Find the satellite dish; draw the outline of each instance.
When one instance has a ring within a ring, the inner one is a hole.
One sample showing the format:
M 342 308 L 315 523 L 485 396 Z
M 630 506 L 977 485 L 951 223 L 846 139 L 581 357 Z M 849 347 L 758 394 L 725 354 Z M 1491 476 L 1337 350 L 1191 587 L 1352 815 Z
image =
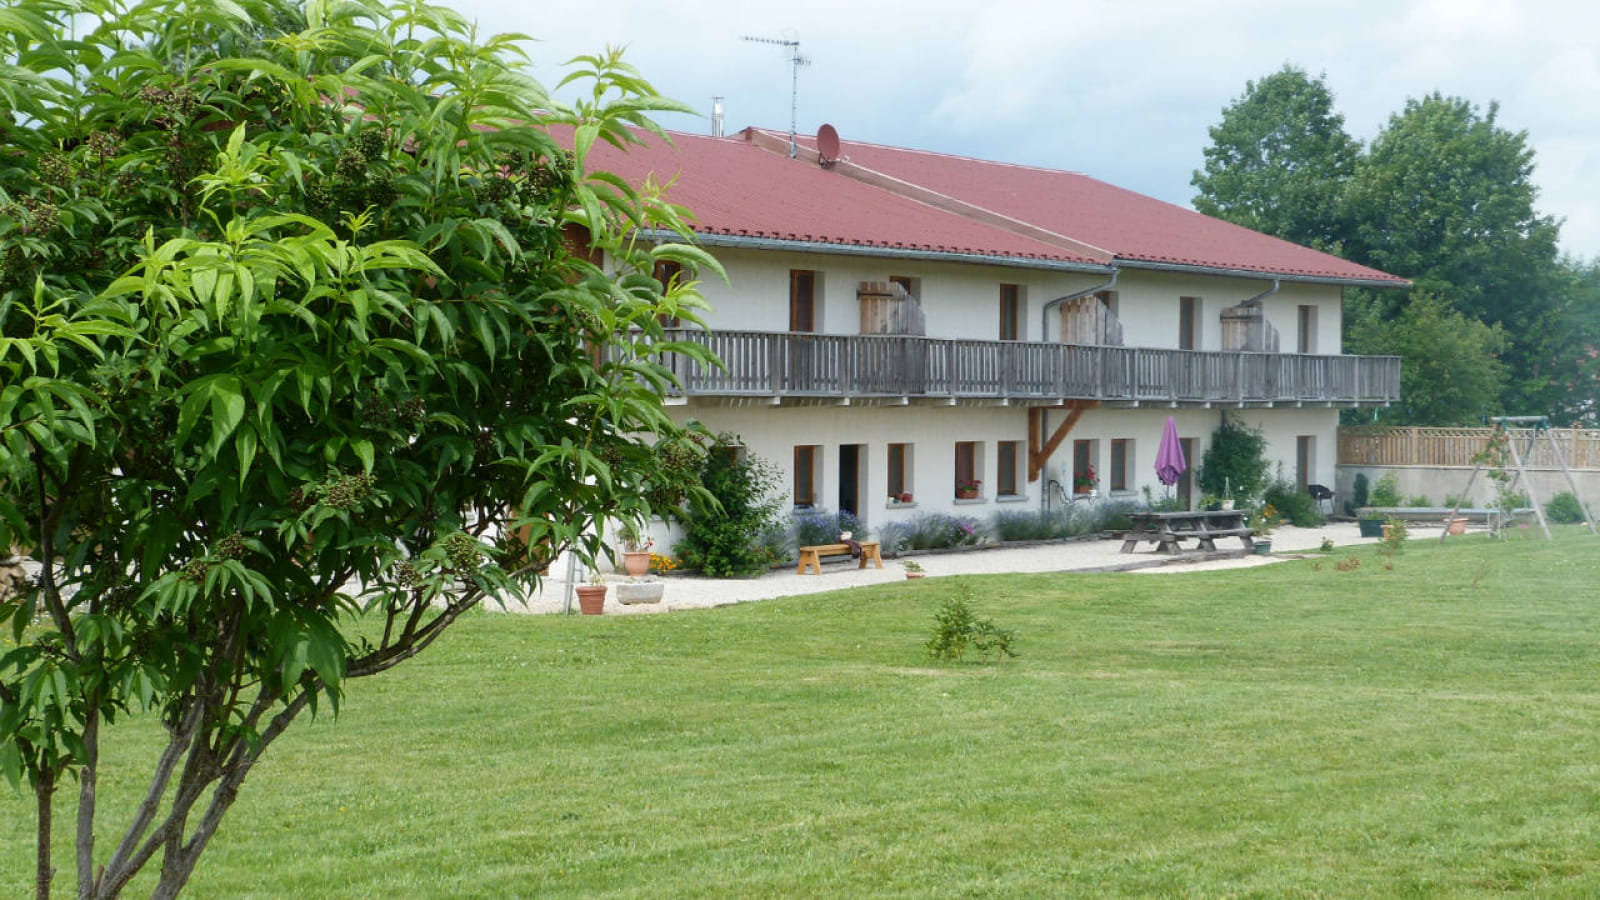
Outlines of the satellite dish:
M 840 140 L 836 129 L 829 124 L 823 124 L 819 129 L 817 135 L 817 146 L 821 164 L 825 167 L 829 166 L 840 158 Z

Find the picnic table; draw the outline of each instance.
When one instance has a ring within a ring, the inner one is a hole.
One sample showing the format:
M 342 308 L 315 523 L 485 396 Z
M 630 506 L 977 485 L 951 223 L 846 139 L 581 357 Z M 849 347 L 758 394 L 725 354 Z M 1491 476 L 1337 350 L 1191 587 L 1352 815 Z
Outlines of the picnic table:
M 1175 554 L 1182 550 L 1182 541 L 1195 539 L 1198 550 L 1215 551 L 1215 539 L 1222 537 L 1239 537 L 1246 549 L 1253 549 L 1252 529 L 1245 524 L 1246 512 L 1241 510 L 1190 511 L 1188 512 L 1146 512 L 1132 514 L 1132 528 L 1123 533 L 1124 542 L 1120 552 L 1132 553 L 1142 541 L 1157 543 L 1157 552 Z

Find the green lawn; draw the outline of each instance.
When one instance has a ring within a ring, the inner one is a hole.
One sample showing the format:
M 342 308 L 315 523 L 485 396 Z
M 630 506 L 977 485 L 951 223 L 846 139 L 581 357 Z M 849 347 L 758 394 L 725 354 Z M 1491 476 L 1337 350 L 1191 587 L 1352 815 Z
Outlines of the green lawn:
M 343 716 L 295 730 L 268 753 L 194 878 L 193 898 L 1085 896 L 1191 897 L 1600 896 L 1600 538 L 1563 528 L 1557 540 L 1413 542 L 1388 571 L 1372 546 L 1354 551 L 1360 568 L 1337 572 L 1333 563 L 1351 553 L 1257 569 L 1166 575 L 1025 575 L 967 579 L 979 612 L 1018 632 L 1021 657 L 1001 665 L 931 665 L 922 654 L 935 610 L 959 580 L 933 579 L 672 615 L 593 618 L 474 616 L 419 662 L 353 687 Z M 31 881 L 31 800 L 0 792 L 0 896 L 24 896 Z M 132 766 L 112 772 L 105 790 L 126 795 L 143 775 Z M 152 734 L 142 723 L 118 733 L 145 752 Z

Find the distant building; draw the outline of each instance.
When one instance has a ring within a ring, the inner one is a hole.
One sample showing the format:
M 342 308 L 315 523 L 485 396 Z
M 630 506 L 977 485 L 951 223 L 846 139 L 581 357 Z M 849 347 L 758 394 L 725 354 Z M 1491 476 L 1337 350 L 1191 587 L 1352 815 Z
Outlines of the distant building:
M 788 158 L 788 134 L 749 129 L 727 138 L 674 133 L 674 145 L 596 153 L 595 164 L 639 184 L 648 174 L 669 187 L 666 198 L 693 210 L 698 238 L 726 265 L 732 284 L 706 279 L 710 331 L 687 330 L 682 337 L 709 344 L 727 364 L 726 372 L 679 363 L 682 390 L 669 398 L 674 416 L 740 435 L 749 450 L 780 465 L 791 504 L 850 510 L 874 527 L 927 510 L 978 514 L 1062 503 L 1093 469 L 1099 496 L 1139 498 L 1141 486 L 1156 486 L 1154 459 L 1166 416 L 1175 416 L 1191 466 L 1176 495 L 1193 504 L 1192 473 L 1224 411 L 1262 429 L 1285 476 L 1300 483 L 1333 484 L 1338 410 L 1390 404 L 1399 399 L 1400 360 L 1340 353 L 1342 287 L 1404 287 L 1405 280 L 1072 173 L 873 145 L 841 142 L 824 165 L 815 138 L 801 138 L 799 159 Z

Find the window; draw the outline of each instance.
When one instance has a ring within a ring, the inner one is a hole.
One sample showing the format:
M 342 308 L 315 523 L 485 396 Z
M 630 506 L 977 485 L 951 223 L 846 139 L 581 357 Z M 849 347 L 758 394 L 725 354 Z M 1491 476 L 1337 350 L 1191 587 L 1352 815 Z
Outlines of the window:
M 812 332 L 816 330 L 816 300 L 817 272 L 809 270 L 790 270 L 790 286 L 789 331 L 794 332 Z
M 1296 485 L 1300 491 L 1304 492 L 1313 481 L 1315 464 L 1315 436 L 1309 435 L 1302 435 L 1296 437 Z
M 1076 440 L 1073 444 L 1073 492 L 1084 493 L 1098 489 L 1100 481 L 1100 474 L 1097 469 L 1098 440 Z
M 1200 299 L 1195 297 L 1179 297 L 1179 349 L 1186 350 L 1194 350 L 1199 348 Z
M 978 442 L 965 441 L 955 443 L 955 494 L 960 499 L 971 499 L 981 495 L 981 479 L 979 475 L 981 468 Z
M 1300 305 L 1298 309 L 1299 335 L 1298 342 L 1298 352 L 1304 354 L 1313 354 L 1317 352 L 1317 317 L 1318 307 L 1311 305 Z
M 901 286 L 911 297 L 920 298 L 920 278 L 916 278 L 909 276 L 897 275 L 889 277 L 890 282 Z
M 1129 439 L 1112 439 L 1110 446 L 1109 490 L 1114 491 L 1126 491 L 1131 489 L 1128 476 L 1130 463 L 1132 458 L 1133 441 Z
M 903 502 L 910 502 L 913 489 L 911 477 L 912 467 L 912 445 L 905 443 L 889 443 L 887 447 L 887 475 L 888 493 L 890 498 Z
M 999 340 L 1014 341 L 1021 339 L 1021 291 L 1019 286 L 1014 284 L 1001 284 L 999 296 Z
M 817 494 L 817 473 L 816 468 L 821 456 L 818 445 L 797 445 L 794 449 L 794 491 L 793 504 L 797 507 L 815 506 Z
M 1020 441 L 999 441 L 997 447 L 996 491 L 997 495 L 1014 496 L 1021 494 L 1018 488 L 1018 468 Z
M 687 277 L 681 264 L 668 260 L 658 260 L 654 267 L 653 277 L 661 286 L 663 292 L 669 291 L 674 285 Z M 681 323 L 678 317 L 661 314 L 658 319 L 663 327 L 672 328 L 680 327 Z

